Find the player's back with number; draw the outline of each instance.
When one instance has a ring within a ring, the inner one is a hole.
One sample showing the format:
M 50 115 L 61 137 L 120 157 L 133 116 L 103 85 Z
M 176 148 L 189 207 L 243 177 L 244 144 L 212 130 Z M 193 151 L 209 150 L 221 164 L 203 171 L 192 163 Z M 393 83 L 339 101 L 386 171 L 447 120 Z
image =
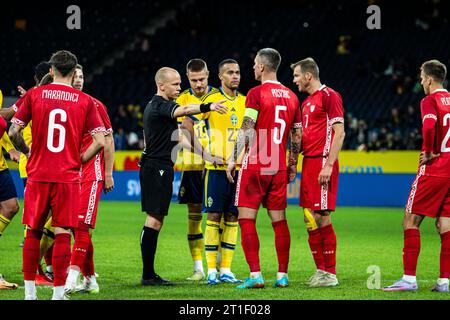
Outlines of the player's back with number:
M 289 134 L 294 124 L 301 122 L 301 116 L 298 97 L 291 90 L 280 83 L 275 81 L 266 81 L 266 82 L 250 90 L 247 96 L 246 107 L 258 110 L 258 118 L 255 126 L 256 136 L 252 148 L 249 153 L 248 165 L 248 169 L 253 170 L 266 169 L 278 169 L 275 171 L 282 171 L 286 170 L 286 147 Z
M 27 166 L 29 181 L 50 182 L 74 182 L 79 180 L 79 171 L 81 164 L 80 158 L 83 132 L 88 130 L 94 134 L 96 129 L 101 130 L 101 123 L 91 97 L 65 84 L 52 83 L 48 85 L 32 89 L 27 94 L 15 118 L 26 123 L 33 119 L 32 135 L 33 139 L 30 156 Z
M 429 118 L 436 119 L 435 130 L 435 137 L 433 147 L 433 154 L 439 154 L 438 157 L 428 162 L 425 169 L 425 175 L 444 177 L 450 178 L 450 93 L 444 89 L 439 89 L 425 97 L 421 102 L 421 112 L 423 121 Z

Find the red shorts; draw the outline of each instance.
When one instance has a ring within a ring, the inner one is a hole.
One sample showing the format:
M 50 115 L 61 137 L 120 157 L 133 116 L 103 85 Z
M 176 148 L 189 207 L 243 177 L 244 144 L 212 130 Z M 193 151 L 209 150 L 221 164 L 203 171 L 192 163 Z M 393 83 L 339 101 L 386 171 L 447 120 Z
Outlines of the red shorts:
M 50 208 L 52 211 L 52 227 L 75 228 L 78 224 L 78 219 L 80 183 L 53 183 L 28 181 L 24 193 L 24 209 L 22 223 L 30 226 L 30 228 L 39 230 L 43 228 L 47 220 L 47 218 Z
M 287 171 L 280 171 L 274 175 L 261 175 L 259 171 L 255 171 L 243 169 L 239 170 L 239 177 L 237 182 L 235 204 L 236 207 L 246 207 L 258 210 L 261 203 L 269 210 L 284 210 L 287 205 Z
M 304 157 L 303 159 L 300 190 L 300 206 L 315 211 L 334 211 L 336 206 L 336 201 L 338 185 L 339 166 L 338 161 L 335 161 L 329 183 L 325 186 L 320 185 L 318 179 L 320 172 L 325 164 L 326 158 L 320 157 L 312 157 L 314 158 Z
M 419 172 L 415 178 L 411 188 L 406 206 L 406 212 L 435 218 L 438 217 L 450 217 L 450 179 L 448 178 L 429 176 L 424 175 Z
M 103 188 L 103 181 L 90 181 L 88 182 L 82 182 L 81 185 L 80 202 L 78 220 L 80 222 L 82 222 L 88 225 L 94 230 L 97 215 L 98 207 L 99 202 Z

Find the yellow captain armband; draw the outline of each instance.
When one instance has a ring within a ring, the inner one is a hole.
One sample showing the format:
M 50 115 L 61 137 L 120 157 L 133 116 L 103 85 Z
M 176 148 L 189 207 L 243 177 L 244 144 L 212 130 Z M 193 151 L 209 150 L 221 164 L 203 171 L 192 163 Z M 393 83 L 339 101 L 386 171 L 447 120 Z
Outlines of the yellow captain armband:
M 259 111 L 255 109 L 251 108 L 246 108 L 245 111 L 244 117 L 248 117 L 255 121 L 256 122 L 258 117 Z

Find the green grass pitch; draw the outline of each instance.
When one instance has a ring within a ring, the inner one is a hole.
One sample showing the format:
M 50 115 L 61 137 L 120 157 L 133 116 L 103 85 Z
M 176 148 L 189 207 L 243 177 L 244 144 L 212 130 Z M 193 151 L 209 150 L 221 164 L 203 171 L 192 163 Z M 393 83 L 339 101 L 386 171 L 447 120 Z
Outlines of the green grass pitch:
M 289 274 L 289 287 L 284 289 L 271 288 L 278 268 L 272 227 L 265 211 L 260 210 L 257 226 L 261 244 L 260 255 L 262 271 L 266 281 L 266 288 L 257 290 L 237 290 L 233 284 L 223 284 L 212 287 L 202 283 L 190 283 L 184 279 L 191 274 L 192 264 L 187 241 L 187 209 L 184 205 L 172 204 L 160 235 L 156 260 L 156 270 L 160 275 L 173 281 L 176 285 L 172 287 L 140 287 L 141 263 L 139 239 L 145 216 L 140 211 L 140 204 L 136 202 L 100 202 L 97 227 L 94 233 L 95 258 L 96 270 L 99 274 L 100 293 L 96 295 L 73 295 L 71 299 L 138 300 L 150 299 L 171 300 L 248 300 L 314 300 L 357 299 L 370 300 L 399 299 L 403 300 L 420 299 L 449 299 L 448 294 L 430 292 L 439 272 L 440 241 L 432 219 L 425 219 L 421 232 L 422 247 L 419 259 L 418 276 L 419 291 L 411 293 L 387 293 L 374 289 L 368 289 L 368 279 L 373 274 L 367 272 L 368 266 L 378 266 L 381 272 L 381 286 L 388 285 L 402 276 L 402 258 L 403 234 L 401 223 L 403 212 L 401 208 L 361 208 L 339 207 L 333 215 L 333 223 L 337 236 L 337 269 L 340 286 L 333 288 L 309 288 L 305 283 L 315 270 L 300 209 L 298 206 L 288 206 L 287 216 L 291 234 L 291 244 Z M 21 250 L 19 246 L 23 233 L 19 213 L 0 240 L 0 271 L 9 281 L 19 283 L 19 289 L 12 291 L 0 291 L 0 300 L 22 300 L 24 294 L 21 270 Z M 239 239 L 232 268 L 236 275 L 242 279 L 248 276 L 248 269 Z M 52 291 L 47 287 L 38 287 L 38 296 L 40 300 L 50 299 Z

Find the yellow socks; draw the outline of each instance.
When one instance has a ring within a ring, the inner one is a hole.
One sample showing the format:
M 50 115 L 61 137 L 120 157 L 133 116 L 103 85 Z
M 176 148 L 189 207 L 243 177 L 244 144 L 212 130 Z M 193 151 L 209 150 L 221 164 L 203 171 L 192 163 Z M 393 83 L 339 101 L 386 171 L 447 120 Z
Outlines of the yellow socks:
M 220 267 L 221 271 L 224 269 L 230 270 L 234 254 L 237 241 L 238 233 L 238 222 L 230 222 L 226 221 L 224 230 L 222 236 L 221 244 L 222 254 Z
M 2 235 L 4 231 L 10 223 L 11 221 L 2 215 L 0 213 L 0 236 Z
M 205 236 L 205 248 L 207 265 L 208 269 L 208 274 L 212 269 L 216 270 L 216 266 L 218 250 L 220 242 L 219 229 L 220 223 L 214 221 L 208 220 L 206 221 Z

